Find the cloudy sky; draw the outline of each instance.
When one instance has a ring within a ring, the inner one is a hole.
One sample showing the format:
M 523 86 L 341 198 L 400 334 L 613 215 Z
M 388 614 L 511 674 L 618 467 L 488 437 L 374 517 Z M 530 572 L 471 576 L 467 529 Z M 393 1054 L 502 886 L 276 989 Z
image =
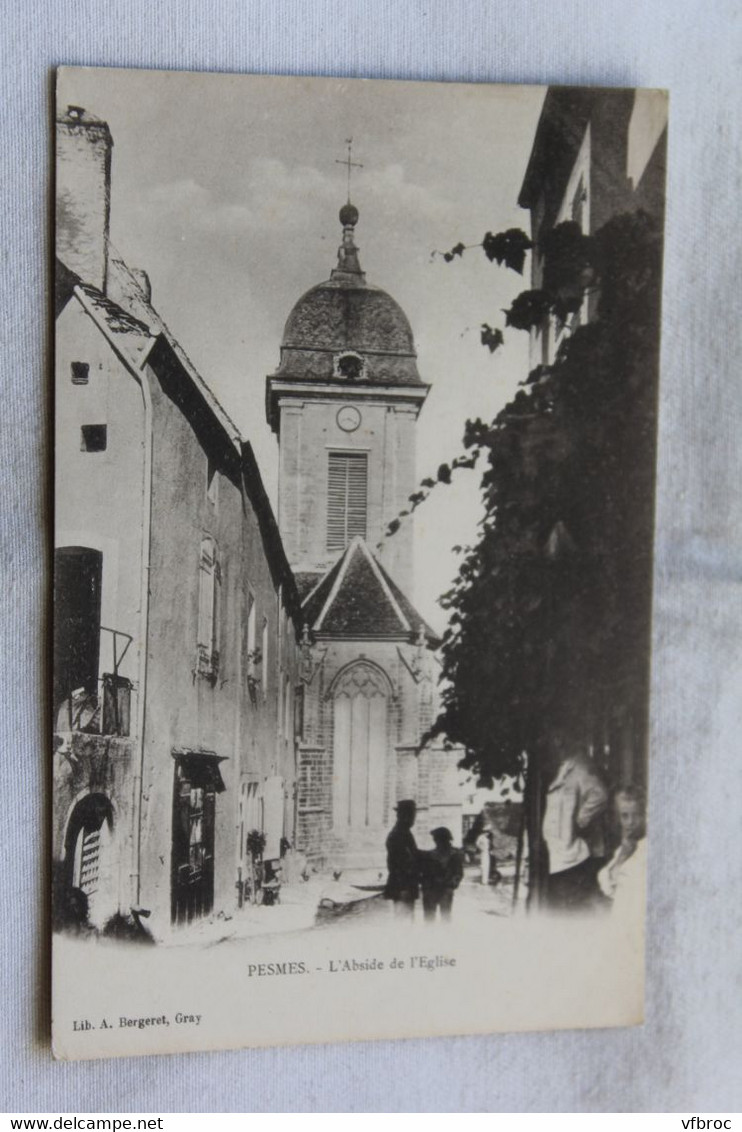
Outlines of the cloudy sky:
M 264 418 L 265 377 L 276 369 L 283 327 L 294 302 L 310 287 L 330 276 L 341 234 L 337 213 L 345 199 L 344 140 L 353 136 L 353 156 L 364 168 L 353 173 L 352 198 L 361 213 L 355 236 L 367 279 L 389 291 L 406 311 L 415 335 L 420 374 L 433 387 L 418 424 L 418 474 L 422 479 L 459 452 L 464 419 L 470 416 L 492 417 L 527 373 L 526 336 L 511 332 L 504 349 L 492 357 L 479 343 L 479 324 L 497 322 L 524 280 L 487 262 L 479 248 L 449 265 L 430 254 L 458 243 L 477 243 L 487 230 L 528 226 L 528 217 L 516 204 L 544 95 L 541 88 L 242 76 L 66 68 L 59 75 L 58 105 L 80 105 L 108 122 L 113 136 L 111 239 L 126 262 L 149 273 L 156 308 L 256 451 L 270 496 L 276 502 L 277 446 Z M 457 566 L 451 547 L 472 540 L 480 514 L 477 473 L 461 473 L 452 487 L 440 487 L 416 514 L 416 604 L 439 630 L 445 621 L 435 598 L 449 586 Z

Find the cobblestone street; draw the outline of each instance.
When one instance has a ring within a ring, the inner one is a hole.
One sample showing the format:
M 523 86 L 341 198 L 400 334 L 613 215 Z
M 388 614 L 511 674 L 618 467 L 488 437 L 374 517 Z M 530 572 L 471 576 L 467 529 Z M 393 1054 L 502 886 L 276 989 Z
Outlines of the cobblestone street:
M 230 918 L 216 916 L 173 931 L 166 942 L 171 946 L 211 946 L 228 942 L 238 944 L 244 940 L 311 931 L 344 934 L 359 927 L 380 927 L 395 920 L 394 905 L 379 891 L 369 890 L 372 885 L 379 883 L 377 875 L 359 874 L 350 880 L 316 876 L 307 881 L 283 885 L 280 903 L 273 905 L 246 905 Z M 497 885 L 481 885 L 478 867 L 469 867 L 455 896 L 451 925 L 487 917 L 508 918 L 513 912 L 513 870 Z M 412 923 L 423 925 L 422 904 L 418 900 Z M 522 887 L 519 902 L 521 907 L 524 891 Z

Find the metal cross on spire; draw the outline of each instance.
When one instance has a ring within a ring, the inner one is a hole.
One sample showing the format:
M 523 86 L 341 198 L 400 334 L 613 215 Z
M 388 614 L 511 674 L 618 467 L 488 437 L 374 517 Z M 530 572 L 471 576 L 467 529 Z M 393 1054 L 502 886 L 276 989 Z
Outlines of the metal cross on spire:
M 352 168 L 363 168 L 363 164 L 352 161 L 352 137 L 345 140 L 347 148 L 347 157 L 344 159 L 335 159 L 335 163 L 345 165 L 347 169 L 348 197 L 348 204 L 351 199 L 350 189 Z

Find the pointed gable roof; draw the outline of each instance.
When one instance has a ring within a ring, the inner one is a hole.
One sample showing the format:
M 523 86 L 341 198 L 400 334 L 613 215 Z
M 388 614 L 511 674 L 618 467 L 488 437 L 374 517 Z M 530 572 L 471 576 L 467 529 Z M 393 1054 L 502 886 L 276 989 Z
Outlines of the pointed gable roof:
M 438 638 L 391 579 L 361 537 L 355 537 L 340 558 L 305 599 L 302 608 L 303 617 L 310 630 L 319 635 L 340 636 L 349 638 L 416 639 L 423 633 L 430 644 L 437 644 Z

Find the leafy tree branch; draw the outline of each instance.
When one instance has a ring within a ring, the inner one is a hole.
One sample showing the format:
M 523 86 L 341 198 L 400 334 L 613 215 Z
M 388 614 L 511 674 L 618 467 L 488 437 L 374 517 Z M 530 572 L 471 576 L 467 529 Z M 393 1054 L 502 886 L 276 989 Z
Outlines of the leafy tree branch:
M 522 273 L 526 251 L 536 256 L 540 287 L 519 293 L 505 314 L 505 328 L 562 336 L 554 361 L 534 368 L 511 401 L 489 422 L 467 420 L 463 438 L 464 454 L 438 470 L 410 499 L 410 507 L 389 525 L 388 536 L 459 468 L 480 465 L 483 514 L 475 546 L 462 548 L 457 578 L 439 601 L 450 617 L 442 645 L 442 710 L 431 732 L 465 748 L 463 763 L 486 785 L 507 774 L 524 783 L 528 805 L 533 870 L 538 868 L 538 798 L 549 753 L 549 737 L 561 729 L 595 750 L 609 750 L 642 694 L 640 657 L 646 656 L 649 618 L 661 239 L 656 223 L 642 211 L 618 215 L 589 237 L 572 221 L 555 227 L 534 245 L 518 230 L 486 235 L 481 245 L 488 259 Z M 492 352 L 505 341 L 503 329 L 482 327 L 482 344 Z M 449 263 L 469 249 L 458 245 L 442 257 Z

